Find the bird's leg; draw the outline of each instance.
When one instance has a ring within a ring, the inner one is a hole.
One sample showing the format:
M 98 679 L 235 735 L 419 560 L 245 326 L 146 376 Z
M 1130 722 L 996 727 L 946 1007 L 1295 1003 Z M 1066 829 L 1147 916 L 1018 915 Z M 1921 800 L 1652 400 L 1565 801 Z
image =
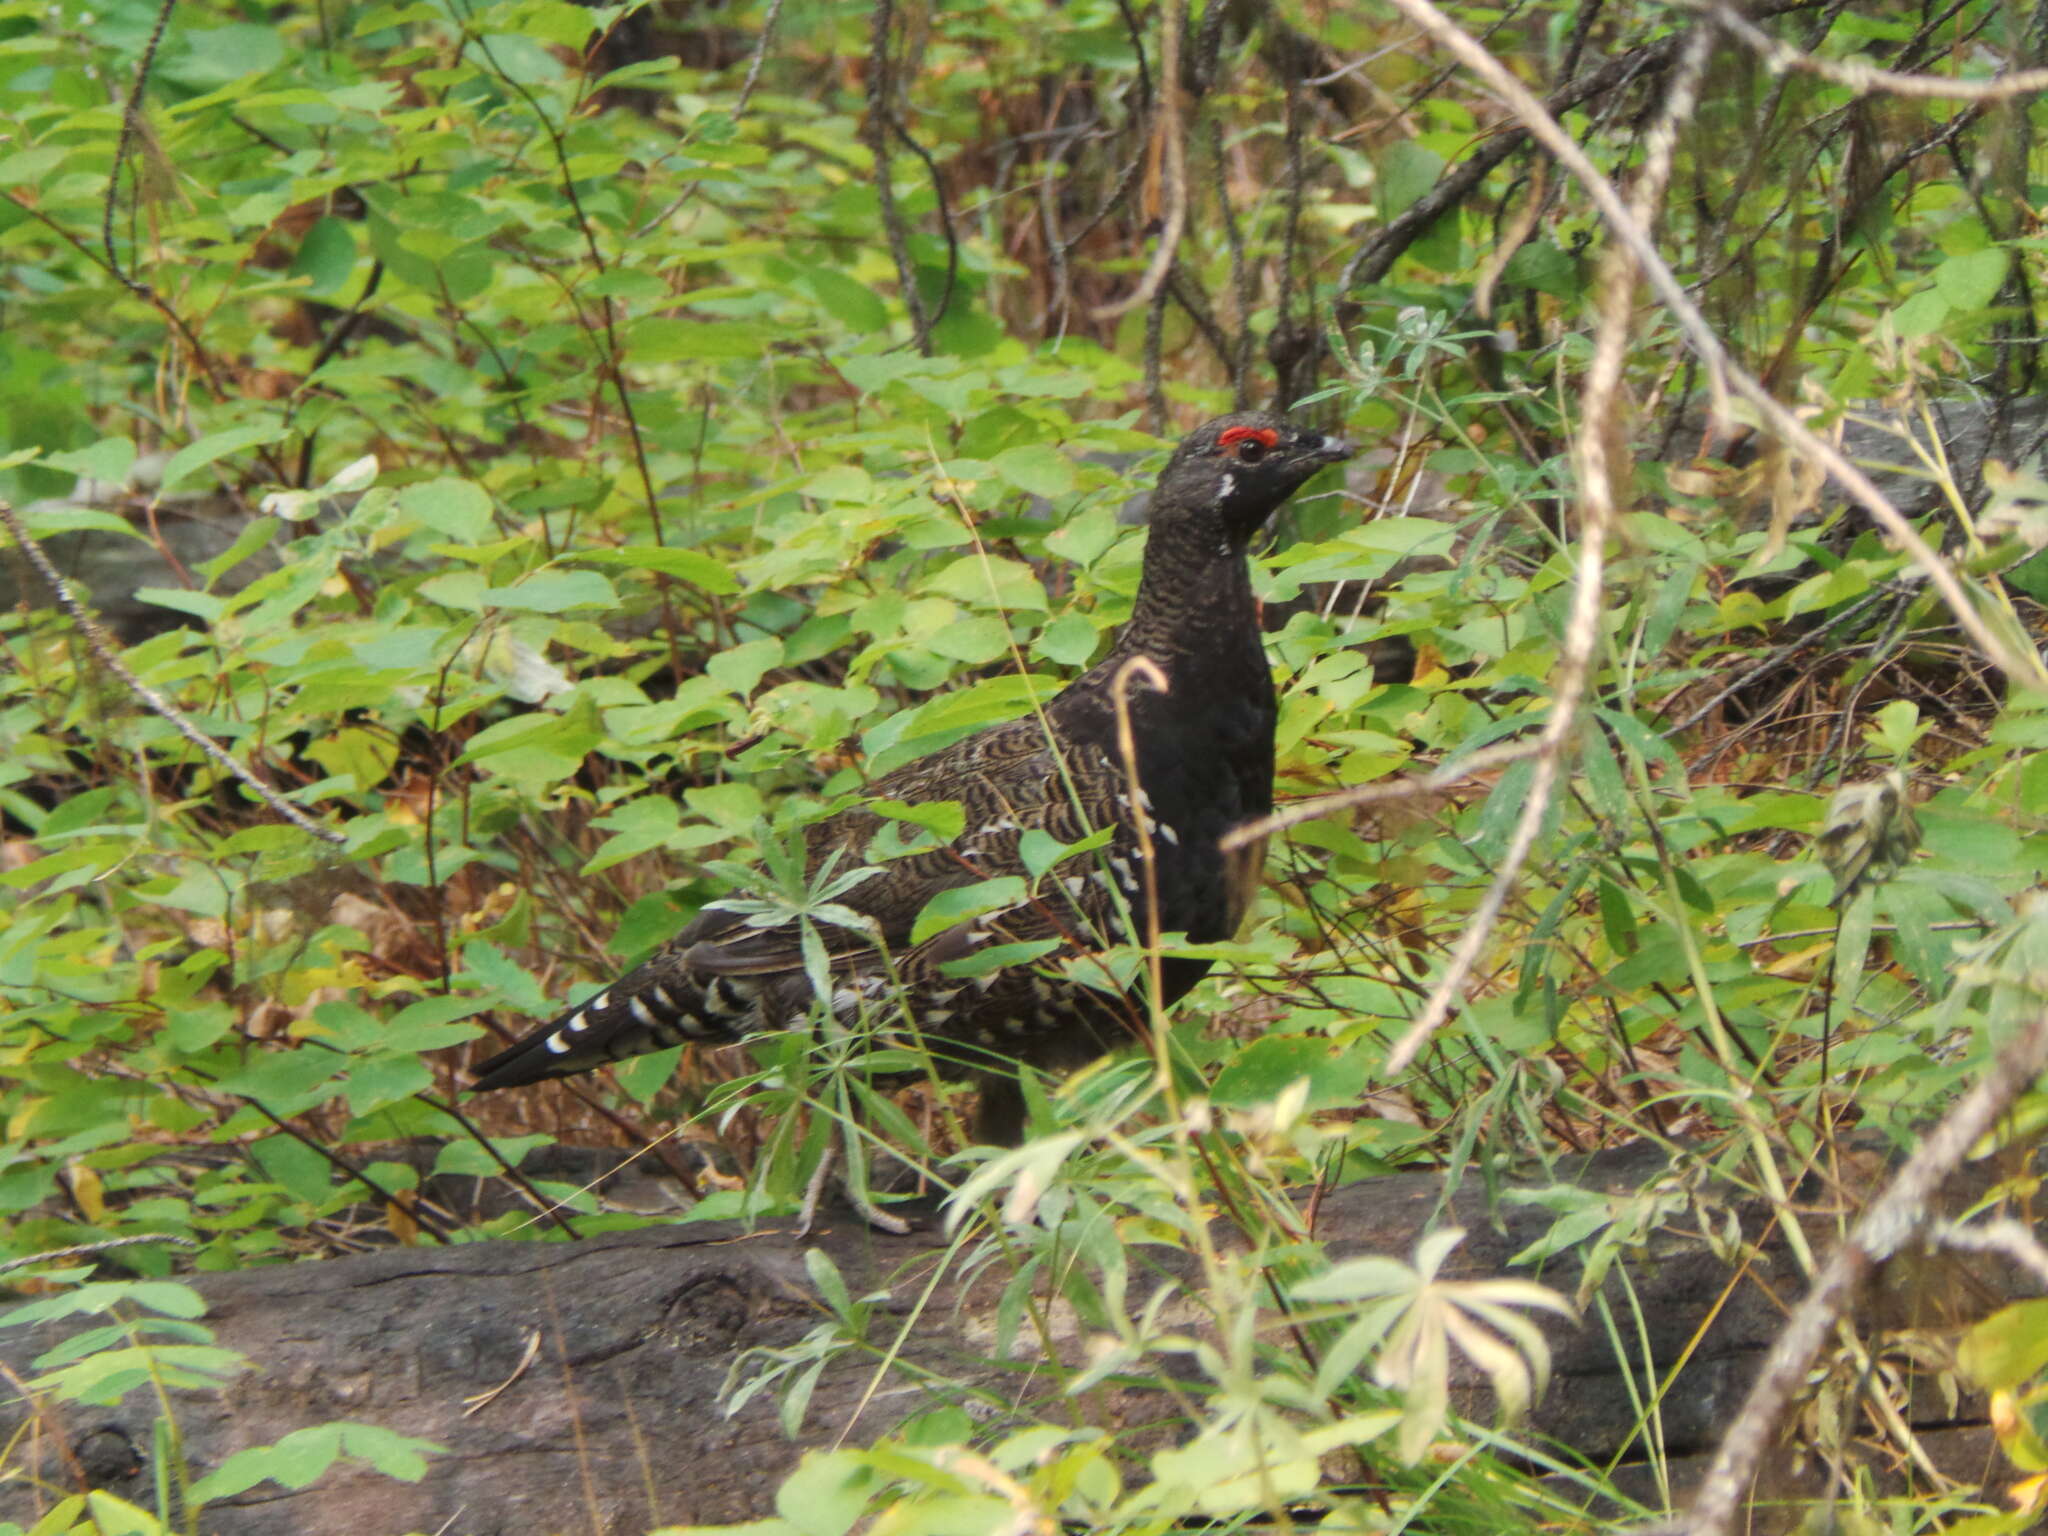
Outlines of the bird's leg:
M 851 1144 L 858 1130 L 841 1122 L 828 1138 L 822 1154 L 808 1181 L 799 1214 L 797 1236 L 802 1238 L 810 1236 L 814 1228 L 819 1205 L 844 1145 L 848 1148 L 848 1172 L 840 1182 L 841 1193 L 856 1214 L 873 1228 L 895 1236 L 906 1236 L 913 1230 L 912 1223 L 876 1207 L 866 1194 L 864 1177 L 855 1172 L 862 1160 Z

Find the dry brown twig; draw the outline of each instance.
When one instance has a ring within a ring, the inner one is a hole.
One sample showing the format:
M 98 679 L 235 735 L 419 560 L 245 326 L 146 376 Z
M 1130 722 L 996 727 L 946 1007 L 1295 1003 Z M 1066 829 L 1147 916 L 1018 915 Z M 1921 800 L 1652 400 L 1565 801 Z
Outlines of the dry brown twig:
M 1427 795 L 1454 784 L 1532 756 L 1540 749 L 1538 741 L 1525 741 L 1484 749 L 1442 765 L 1424 776 L 1368 785 L 1300 801 L 1258 820 L 1241 825 L 1224 836 L 1220 844 L 1225 851 L 1233 851 L 1272 834 L 1337 811 Z

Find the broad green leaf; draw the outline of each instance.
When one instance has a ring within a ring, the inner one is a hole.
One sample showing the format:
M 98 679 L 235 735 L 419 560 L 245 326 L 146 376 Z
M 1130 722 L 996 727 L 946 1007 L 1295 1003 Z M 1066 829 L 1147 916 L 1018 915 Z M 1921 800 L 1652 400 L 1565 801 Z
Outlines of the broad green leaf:
M 973 918 L 1014 908 L 1026 898 L 1027 890 L 1024 880 L 1017 876 L 1000 876 L 938 893 L 927 902 L 912 926 L 911 943 L 915 945 Z
M 748 322 L 686 320 L 651 316 L 634 324 L 627 332 L 626 349 L 628 359 L 634 364 L 755 358 L 766 352 L 777 338 L 773 328 Z
M 1074 483 L 1073 465 L 1065 455 L 1049 445 L 1032 444 L 1006 449 L 996 455 L 992 462 L 1003 479 L 1019 489 L 1048 500 L 1060 500 L 1073 493 Z
M 357 255 L 354 232 L 347 220 L 327 215 L 316 221 L 306 233 L 290 269 L 291 276 L 309 278 L 307 293 L 325 299 L 339 293 L 352 277 Z
M 487 587 L 480 595 L 481 601 L 490 606 L 511 610 L 556 613 L 578 608 L 609 608 L 617 606 L 616 592 L 608 581 L 596 572 L 565 570 L 543 570 L 531 574 L 512 587 Z
M 740 589 L 727 567 L 713 557 L 696 550 L 643 546 L 629 548 L 579 551 L 572 557 L 578 560 L 637 569 L 674 577 L 713 594 L 731 594 Z
M 2002 248 L 1990 248 L 1950 257 L 1939 264 L 1933 274 L 1934 290 L 1951 307 L 1965 313 L 1973 313 L 1990 306 L 2003 285 L 2009 266 L 2009 253 Z
M 118 485 L 124 483 L 136 457 L 135 443 L 127 437 L 106 437 L 86 449 L 46 454 L 43 461 L 52 468 L 69 471 L 82 477 Z
M 285 435 L 286 428 L 281 421 L 264 421 L 227 428 L 203 437 L 175 453 L 165 466 L 160 489 L 165 492 L 176 490 L 199 471 L 231 455 L 275 442 Z
M 481 543 L 493 530 L 493 513 L 489 494 L 472 482 L 451 478 L 442 478 L 408 487 L 400 493 L 399 504 L 404 512 L 451 539 L 469 543 Z

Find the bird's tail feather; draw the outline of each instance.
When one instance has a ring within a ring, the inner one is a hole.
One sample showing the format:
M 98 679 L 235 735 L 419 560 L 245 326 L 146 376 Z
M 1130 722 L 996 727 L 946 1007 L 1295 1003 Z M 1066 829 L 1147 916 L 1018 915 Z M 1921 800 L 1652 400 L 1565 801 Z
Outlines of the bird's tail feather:
M 655 979 L 635 972 L 473 1068 L 472 1086 L 477 1092 L 517 1086 L 585 1072 L 603 1064 L 689 1042 L 727 1043 L 759 1028 L 758 985 L 745 978 L 711 978 L 705 986 L 673 977 Z

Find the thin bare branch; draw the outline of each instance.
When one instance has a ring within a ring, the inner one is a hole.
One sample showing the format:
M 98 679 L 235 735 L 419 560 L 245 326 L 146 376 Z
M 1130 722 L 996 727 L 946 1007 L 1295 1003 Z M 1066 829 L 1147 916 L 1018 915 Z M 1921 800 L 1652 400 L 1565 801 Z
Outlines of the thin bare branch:
M 1541 745 L 1535 741 L 1525 741 L 1481 750 L 1442 765 L 1422 777 L 1364 785 L 1301 801 L 1234 829 L 1221 839 L 1220 847 L 1231 852 L 1275 833 L 1340 811 L 1424 795 L 1535 755 Z
M 878 207 L 918 352 L 930 356 L 932 321 L 917 285 L 915 267 L 910 254 L 907 228 L 896 200 L 890 165 L 890 141 L 894 127 L 891 37 L 894 15 L 893 0 L 878 0 L 872 13 L 868 87 L 868 117 L 864 132 L 873 155 Z
M 750 59 L 748 69 L 731 114 L 732 121 L 736 124 L 745 114 L 758 81 L 782 11 L 783 0 L 771 0 L 756 47 Z
M 2048 1249 L 2025 1223 L 2009 1218 L 1977 1223 L 1938 1223 L 1929 1234 L 1929 1241 L 1940 1247 L 1962 1252 L 1996 1254 L 2029 1272 L 2043 1285 L 2048 1285 Z
M 257 797 L 292 824 L 326 842 L 339 845 L 347 842 L 343 834 L 315 821 L 198 729 L 180 709 L 138 676 L 120 659 L 100 622 L 72 592 L 67 581 L 28 532 L 11 504 L 0 500 L 0 522 L 52 589 L 62 610 L 73 620 L 97 661 L 124 684 L 127 689 L 226 772 L 248 787 Z
M 1938 75 L 1899 73 L 1855 62 L 1824 60 L 1770 36 L 1725 0 L 1685 0 L 1689 5 L 1760 56 L 1771 71 L 1808 73 L 1868 95 L 1877 93 L 1914 98 L 1987 102 L 2007 100 L 2048 90 L 2048 69 L 2026 70 L 1982 80 L 1964 80 Z

